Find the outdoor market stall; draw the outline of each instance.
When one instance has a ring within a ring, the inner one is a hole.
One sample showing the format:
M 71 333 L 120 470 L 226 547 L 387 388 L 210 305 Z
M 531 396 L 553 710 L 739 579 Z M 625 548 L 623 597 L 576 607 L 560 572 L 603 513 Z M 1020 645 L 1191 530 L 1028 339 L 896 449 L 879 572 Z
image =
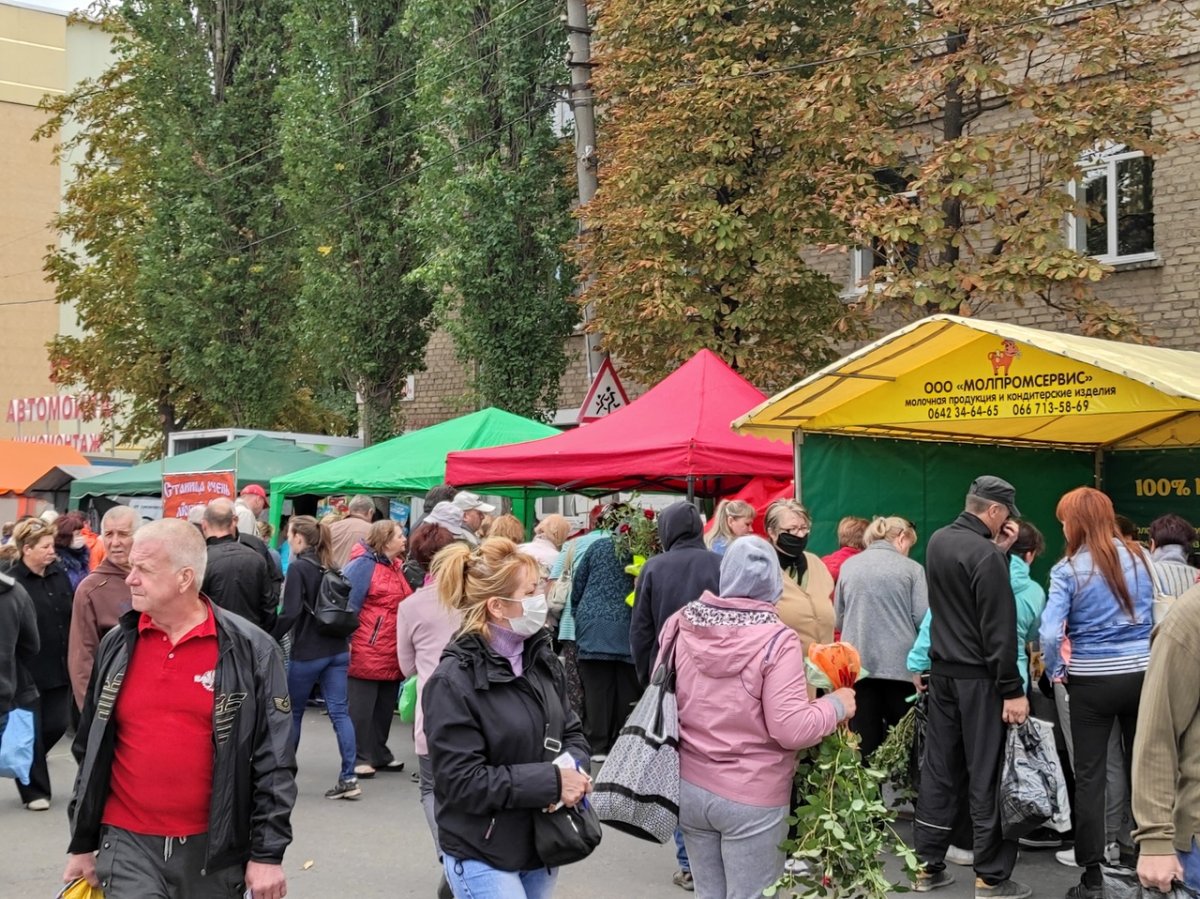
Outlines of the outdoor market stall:
M 794 444 L 797 490 L 814 512 L 814 545 L 823 552 L 841 515 L 900 514 L 914 521 L 923 536 L 960 511 L 966 487 L 977 474 L 993 473 L 1014 483 L 1022 512 L 1049 535 L 1055 527 L 1054 507 L 1060 494 L 1080 484 L 1095 484 L 1112 496 L 1118 510 L 1144 526 L 1155 515 L 1171 510 L 1196 521 L 1200 510 L 1200 353 L 1107 341 L 949 315 L 934 315 L 897 331 L 849 355 L 761 403 L 732 422 L 735 432 L 784 439 Z
M 240 490 L 251 483 L 265 485 L 274 477 L 316 465 L 329 460 L 327 455 L 298 447 L 294 443 L 255 434 L 89 478 L 77 480 L 71 485 L 71 507 L 76 508 L 95 498 L 118 496 L 161 496 L 164 474 L 233 471 L 236 489 Z
M 37 507 L 39 502 L 46 503 L 49 497 L 35 495 L 31 489 L 40 479 L 59 466 L 88 466 L 88 460 L 77 450 L 70 446 L 18 441 L 0 441 L 0 513 L 10 520 L 25 514 L 35 514 L 40 511 Z
M 763 400 L 765 396 L 712 352 L 703 350 L 634 402 L 596 421 L 547 439 L 498 448 L 450 453 L 446 465 L 446 478 L 455 485 L 489 490 L 524 485 L 561 491 L 603 493 L 631 490 L 719 497 L 734 492 L 758 476 L 786 479 L 791 475 L 792 456 L 789 448 L 771 440 L 732 434 L 727 424 L 734 415 Z
M 274 478 L 270 483 L 271 523 L 278 528 L 285 497 L 358 493 L 372 495 L 422 494 L 446 480 L 446 457 L 453 451 L 535 440 L 560 434 L 556 428 L 499 409 L 489 408 L 403 435 L 295 473 Z M 522 508 L 515 508 L 514 513 L 523 518 L 529 514 Z M 518 498 L 525 500 L 522 490 Z

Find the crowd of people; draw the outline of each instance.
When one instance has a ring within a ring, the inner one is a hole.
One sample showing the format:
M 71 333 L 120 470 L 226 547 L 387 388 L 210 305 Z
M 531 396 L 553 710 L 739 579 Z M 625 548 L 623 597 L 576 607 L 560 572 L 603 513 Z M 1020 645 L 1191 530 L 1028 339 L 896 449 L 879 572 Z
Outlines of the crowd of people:
M 66 879 L 83 878 L 113 897 L 239 895 L 283 899 L 298 746 L 306 706 L 320 698 L 336 736 L 339 758 L 328 800 L 355 800 L 368 779 L 405 768 L 388 744 L 404 679 L 415 676 L 415 779 L 442 873 L 439 896 L 549 897 L 559 872 L 540 858 L 538 833 L 547 810 L 585 808 L 593 781 L 656 668 L 671 664 L 679 718 L 680 793 L 674 883 L 707 899 L 751 899 L 801 863 L 784 855 L 797 754 L 848 722 L 868 758 L 908 710 L 914 690 L 925 694 L 926 721 L 913 825 L 919 893 L 953 883 L 948 863 L 973 867 L 976 897 L 1026 897 L 1033 891 L 1012 878 L 1020 847 L 1060 849 L 1064 837 L 1044 829 L 1012 841 L 1000 827 L 998 795 L 1005 731 L 1033 714 L 1055 724 L 1073 793 L 1074 845 L 1058 855 L 1081 872 L 1067 899 L 1103 899 L 1102 865 L 1124 863 L 1159 890 L 1179 881 L 1200 889 L 1200 587 L 1189 554 L 1197 533 L 1185 519 L 1167 514 L 1150 524 L 1145 547 L 1102 492 L 1086 487 L 1067 492 L 1056 506 L 1066 548 L 1044 588 L 1030 572 L 1049 542 L 1035 523 L 1021 517 L 1011 483 L 984 475 L 968 487 L 962 513 L 928 537 L 923 565 L 910 556 L 920 540 L 915 525 L 900 516 L 844 517 L 837 527 L 838 550 L 822 558 L 808 550 L 813 518 L 798 500 L 776 500 L 761 512 L 740 501 L 721 502 L 707 527 L 695 504 L 680 501 L 657 512 L 657 553 L 636 563 L 624 504 L 597 507 L 579 534 L 562 515 L 546 515 L 532 533 L 477 495 L 442 484 L 426 497 L 427 514 L 409 529 L 381 514 L 369 496 L 352 497 L 340 515 L 290 517 L 279 553 L 261 520 L 266 492 L 251 484 L 236 501 L 216 500 L 184 521 L 142 523 L 133 508 L 114 506 L 95 536 L 79 514 L 16 522 L 0 580 L 0 731 L 13 708 L 35 712 L 34 762 L 20 801 L 33 812 L 53 802 L 46 754 L 72 727 L 79 774 L 69 806 L 71 829 Z M 857 685 L 821 694 L 804 677 L 808 648 L 839 637 L 858 647 L 866 674 Z M 357 619 L 349 632 L 334 631 L 317 611 L 340 598 Z

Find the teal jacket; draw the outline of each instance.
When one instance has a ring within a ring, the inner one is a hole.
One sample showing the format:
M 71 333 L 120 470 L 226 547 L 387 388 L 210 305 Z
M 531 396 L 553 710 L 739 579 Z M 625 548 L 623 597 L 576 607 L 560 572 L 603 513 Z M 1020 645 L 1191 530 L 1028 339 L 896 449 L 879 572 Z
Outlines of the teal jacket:
M 1017 615 L 1017 660 L 1027 693 L 1030 687 L 1028 649 L 1029 642 L 1037 640 L 1041 616 L 1046 604 L 1046 593 L 1043 587 L 1031 579 L 1029 564 L 1017 556 L 1010 556 L 1010 582 L 1016 599 Z M 923 620 L 915 642 L 907 657 L 906 668 L 914 674 L 922 673 L 929 670 L 931 612 L 927 612 Z

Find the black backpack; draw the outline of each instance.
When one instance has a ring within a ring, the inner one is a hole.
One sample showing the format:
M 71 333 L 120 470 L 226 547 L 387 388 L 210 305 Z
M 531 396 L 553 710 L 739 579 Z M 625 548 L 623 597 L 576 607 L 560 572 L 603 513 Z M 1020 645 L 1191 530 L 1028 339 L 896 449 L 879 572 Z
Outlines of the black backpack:
M 322 576 L 313 608 L 308 609 L 315 619 L 317 631 L 324 636 L 345 638 L 349 636 L 357 629 L 359 622 L 358 613 L 349 608 L 351 584 L 341 571 L 335 568 L 322 568 Z

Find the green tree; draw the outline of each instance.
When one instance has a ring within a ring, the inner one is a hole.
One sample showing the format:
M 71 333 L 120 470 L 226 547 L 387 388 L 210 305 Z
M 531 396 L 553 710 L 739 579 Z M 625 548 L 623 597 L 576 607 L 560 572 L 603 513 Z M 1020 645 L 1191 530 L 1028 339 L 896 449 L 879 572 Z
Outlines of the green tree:
M 453 336 L 460 359 L 472 367 L 475 401 L 529 416 L 542 416 L 556 405 L 560 378 L 566 367 L 565 343 L 579 316 L 570 298 L 573 277 L 562 248 L 576 229 L 570 214 L 573 185 L 567 176 L 570 159 L 553 127 L 552 111 L 558 100 L 555 86 L 566 82 L 565 37 L 555 0 L 413 0 L 409 16 L 427 53 L 418 70 L 424 149 L 419 220 L 430 254 L 422 274 L 440 294 L 440 320 Z
M 164 3 L 111 3 L 100 6 L 103 26 L 113 39 L 114 65 L 99 78 L 45 103 L 51 118 L 40 136 L 55 139 L 62 122 L 72 119 L 81 129 L 66 149 L 78 149 L 83 159 L 68 190 L 58 229 L 75 246 L 52 252 L 47 265 L 61 301 L 74 303 L 86 336 L 55 340 L 50 351 L 57 380 L 116 396 L 120 410 L 118 427 L 123 440 L 149 439 L 179 428 L 213 426 L 288 427 L 292 420 L 324 420 L 331 429 L 345 423 L 313 402 L 315 385 L 293 351 L 291 300 L 297 278 L 288 243 L 275 238 L 287 228 L 285 210 L 275 195 L 282 172 L 277 156 L 262 151 L 273 144 L 278 115 L 274 93 L 280 77 L 285 1 Z
M 413 115 L 416 49 L 403 24 L 406 1 L 361 2 L 354 0 L 297 0 L 288 21 L 291 40 L 286 58 L 289 73 L 281 88 L 283 151 L 288 181 L 285 196 L 297 229 L 297 250 L 302 276 L 298 313 L 317 364 L 363 398 L 360 426 L 368 444 L 395 434 L 402 426 L 394 403 L 407 375 L 423 367 L 423 354 L 433 322 L 433 293 L 412 273 L 422 260 L 410 208 L 415 193 L 420 124 Z
M 847 3 L 798 0 L 604 0 L 596 16 L 594 82 L 599 96 L 599 191 L 582 213 L 587 228 L 577 256 L 586 286 L 582 297 L 594 310 L 592 325 L 629 373 L 647 384 L 659 379 L 701 348 L 710 348 L 764 389 L 781 386 L 838 355 L 838 343 L 863 333 L 857 310 L 839 300 L 840 287 L 809 265 L 801 251 L 810 232 L 828 227 L 830 219 L 811 199 L 816 188 L 811 173 L 796 170 L 808 136 L 794 127 L 792 112 L 797 76 L 787 68 L 814 57 L 822 34 L 844 18 Z
M 810 239 L 871 248 L 876 263 L 865 283 L 869 303 L 969 312 L 995 302 L 1045 302 L 1078 322 L 1085 334 L 1138 337 L 1131 314 L 1097 299 L 1092 287 L 1112 269 L 1088 255 L 1098 248 L 1069 244 L 1065 222 L 1075 212 L 1093 233 L 1104 217 L 1103 206 L 1082 202 L 1105 194 L 1103 182 L 1080 190 L 1080 202 L 1065 188 L 1081 174 L 1080 162 L 1120 149 L 1161 152 L 1176 120 L 1170 106 L 1180 94 L 1171 63 L 1187 24 L 1179 6 L 1139 0 L 1080 4 L 1018 0 L 940 0 L 913 4 L 894 0 L 856 0 L 853 20 L 829 31 L 817 55 L 829 61 L 793 82 L 794 128 L 805 135 L 805 152 L 796 155 L 785 177 L 813 177 L 815 203 L 830 210 L 839 225 L 827 235 L 813 229 Z M 1148 191 L 1152 161 L 1143 160 L 1118 170 L 1121 191 Z

